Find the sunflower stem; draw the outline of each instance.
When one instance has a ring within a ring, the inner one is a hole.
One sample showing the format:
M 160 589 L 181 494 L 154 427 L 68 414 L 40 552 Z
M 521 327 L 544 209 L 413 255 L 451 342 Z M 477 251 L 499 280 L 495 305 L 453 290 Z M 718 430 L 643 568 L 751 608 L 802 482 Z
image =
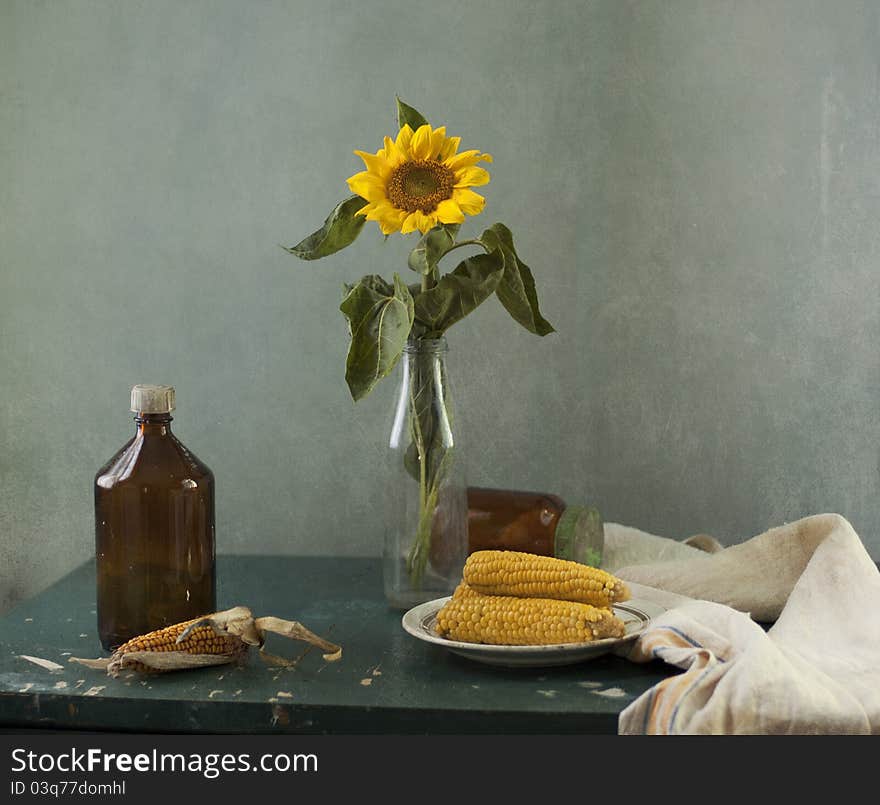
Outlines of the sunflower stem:
M 433 265 L 430 270 L 426 275 L 422 275 L 421 282 L 421 291 L 424 292 L 436 286 L 439 282 L 440 277 L 439 268 L 437 265 Z
M 477 245 L 483 248 L 486 253 L 490 253 L 491 250 L 483 240 L 477 238 L 471 239 L 463 240 L 453 244 L 439 255 L 438 259 L 438 263 L 433 266 L 430 273 L 422 276 L 421 285 L 422 292 L 429 290 L 438 284 L 439 280 L 439 260 L 441 260 L 450 252 L 460 247 Z
M 480 245 L 488 254 L 491 250 L 486 244 L 486 243 L 479 239 L 467 239 L 455 243 L 446 250 L 443 254 L 444 256 L 453 250 L 463 246 L 474 245 Z

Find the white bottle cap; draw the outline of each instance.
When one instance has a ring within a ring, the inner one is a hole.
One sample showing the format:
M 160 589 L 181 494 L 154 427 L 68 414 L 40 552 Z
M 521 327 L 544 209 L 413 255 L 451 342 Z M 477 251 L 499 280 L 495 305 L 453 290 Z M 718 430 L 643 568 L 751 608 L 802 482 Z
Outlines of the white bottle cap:
M 131 412 L 155 414 L 169 413 L 175 409 L 175 390 L 172 386 L 162 385 L 140 384 L 132 387 L 130 408 Z

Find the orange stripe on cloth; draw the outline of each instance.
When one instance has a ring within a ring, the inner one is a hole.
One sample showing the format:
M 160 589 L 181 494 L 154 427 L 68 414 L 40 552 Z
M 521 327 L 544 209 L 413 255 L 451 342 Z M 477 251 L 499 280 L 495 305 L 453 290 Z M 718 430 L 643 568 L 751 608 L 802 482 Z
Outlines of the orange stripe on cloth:
M 657 658 L 686 669 L 684 673 L 663 680 L 644 696 L 650 697 L 644 705 L 643 731 L 648 734 L 670 734 L 673 730 L 677 713 L 690 692 L 709 667 L 714 667 L 719 662 L 714 654 L 693 641 L 684 633 L 672 627 L 660 626 L 640 638 L 632 653 L 632 660 L 641 661 Z

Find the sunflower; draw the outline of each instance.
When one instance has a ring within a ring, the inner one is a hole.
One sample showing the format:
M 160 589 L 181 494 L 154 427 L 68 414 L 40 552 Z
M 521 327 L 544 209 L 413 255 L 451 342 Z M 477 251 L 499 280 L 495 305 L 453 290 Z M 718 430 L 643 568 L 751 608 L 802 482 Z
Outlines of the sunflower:
M 488 184 L 490 174 L 476 164 L 481 161 L 492 162 L 491 155 L 474 150 L 457 153 L 461 137 L 447 137 L 445 126 L 434 129 L 426 123 L 414 131 L 407 123 L 400 130 L 395 140 L 384 137 L 384 147 L 374 154 L 362 151 L 353 152 L 363 159 L 367 169 L 347 179 L 350 189 L 368 202 L 355 213 L 377 222 L 385 236 L 398 231 L 404 234 L 418 230 L 425 233 L 438 224 L 461 224 L 465 215 L 479 215 L 485 204 L 485 199 L 469 188 Z

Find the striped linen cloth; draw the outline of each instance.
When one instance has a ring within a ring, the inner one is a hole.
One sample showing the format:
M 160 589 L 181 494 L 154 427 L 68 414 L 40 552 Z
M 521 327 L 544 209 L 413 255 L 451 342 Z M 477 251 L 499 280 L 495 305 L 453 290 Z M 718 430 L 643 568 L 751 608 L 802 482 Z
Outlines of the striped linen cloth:
M 633 701 L 619 716 L 620 734 L 880 734 L 880 573 L 850 523 L 840 515 L 823 513 L 772 529 L 741 544 L 707 553 L 678 545 L 675 557 L 611 570 L 631 584 L 633 597 L 653 600 L 667 608 L 638 638 L 627 657 L 634 662 L 659 660 L 681 669 Z M 641 540 L 654 551 L 660 538 L 624 532 L 612 523 L 607 534 L 611 566 L 624 554 L 622 543 Z

